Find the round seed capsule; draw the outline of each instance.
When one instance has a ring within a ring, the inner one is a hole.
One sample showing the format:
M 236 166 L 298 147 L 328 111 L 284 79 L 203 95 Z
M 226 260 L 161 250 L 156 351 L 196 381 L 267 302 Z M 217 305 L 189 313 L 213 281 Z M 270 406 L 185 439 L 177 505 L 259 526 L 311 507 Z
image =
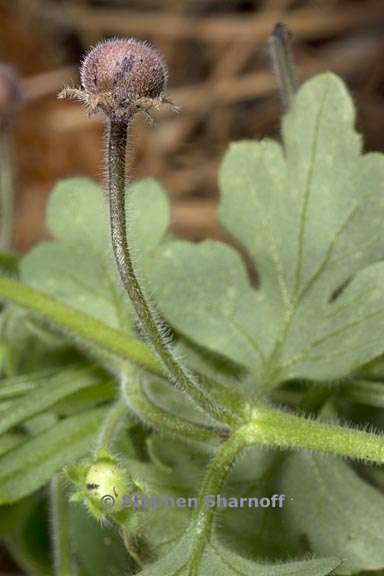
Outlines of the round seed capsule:
M 108 40 L 97 45 L 86 57 L 81 68 L 81 81 L 84 91 L 90 95 L 110 94 L 117 105 L 123 106 L 131 104 L 141 98 L 149 98 L 154 99 L 160 97 L 166 89 L 168 76 L 167 68 L 160 54 L 146 43 L 131 38 L 127 39 Z

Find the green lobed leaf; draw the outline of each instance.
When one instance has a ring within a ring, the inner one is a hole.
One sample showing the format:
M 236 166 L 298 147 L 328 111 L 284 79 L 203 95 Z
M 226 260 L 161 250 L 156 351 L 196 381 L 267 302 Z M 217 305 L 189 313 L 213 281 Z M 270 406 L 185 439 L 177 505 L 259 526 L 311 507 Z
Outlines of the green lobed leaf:
M 217 524 L 220 530 L 219 535 L 229 547 L 233 547 L 238 554 L 267 557 L 272 561 L 290 558 L 300 552 L 308 553 L 310 548 L 302 546 L 300 541 L 287 530 L 279 508 L 246 507 L 242 508 L 233 508 L 229 507 L 217 512 Z M 159 435 L 153 435 L 149 442 L 149 453 L 156 466 L 171 473 L 173 480 L 182 484 L 181 496 L 186 497 L 197 497 L 196 491 L 201 483 L 204 468 L 206 469 L 213 452 L 211 447 L 190 442 L 168 439 L 166 443 Z M 283 453 L 275 453 L 258 447 L 254 447 L 235 463 L 227 478 L 225 487 L 221 493 L 226 498 L 250 497 L 255 498 L 269 497 L 279 492 L 271 481 L 274 475 L 277 458 L 281 458 Z
M 191 509 L 187 507 L 183 508 L 169 506 L 140 508 L 135 513 L 135 519 L 133 537 L 137 537 L 144 542 L 147 554 L 150 558 L 161 556 L 169 551 L 184 533 L 190 521 Z M 181 498 L 191 494 L 197 487 L 192 491 L 190 487 L 186 487 L 185 478 L 170 466 L 156 458 L 156 463 L 141 462 L 132 458 L 124 459 L 125 465 L 137 484 L 143 488 L 143 496 L 151 498 Z M 132 533 L 131 519 L 129 518 L 125 525 L 127 532 Z
M 151 277 L 161 311 L 174 328 L 195 342 L 249 368 L 258 384 L 271 387 L 285 380 L 301 377 L 324 380 L 342 377 L 380 354 L 384 347 L 383 264 L 378 262 L 384 253 L 384 198 L 384 157 L 380 154 L 361 154 L 361 140 L 354 128 L 355 115 L 352 101 L 341 80 L 333 74 L 326 73 L 309 80 L 299 91 L 282 125 L 283 146 L 270 140 L 240 142 L 231 146 L 224 159 L 220 172 L 221 202 L 219 213 L 222 224 L 246 250 L 259 274 L 260 288 L 256 290 L 251 284 L 242 260 L 234 249 L 217 242 L 207 241 L 197 245 L 185 242 L 169 242 L 154 262 Z
M 268 507 L 248 507 L 226 508 L 218 512 L 217 522 L 220 527 L 220 536 L 228 546 L 234 548 L 240 555 L 267 558 L 271 561 L 285 561 L 297 556 L 302 557 L 311 552 L 309 546 L 287 528 L 282 509 L 278 504 L 275 508 L 273 505 Z M 242 458 L 236 462 L 227 479 L 223 493 L 224 497 L 268 498 L 282 493 L 276 484 L 277 473 L 287 453 L 272 451 L 255 446 L 244 454 Z
M 194 508 L 176 508 L 168 507 L 164 509 L 157 509 L 140 512 L 140 534 L 144 535 L 150 550 L 160 556 L 167 554 L 151 567 L 156 575 L 171 576 L 213 574 L 214 569 L 220 574 L 237 574 L 237 572 L 225 572 L 222 564 L 227 561 L 235 567 L 243 566 L 244 571 L 239 574 L 252 574 L 273 575 L 275 564 L 268 565 L 256 564 L 243 558 L 238 554 L 239 548 L 247 550 L 246 554 L 262 556 L 267 548 L 262 535 L 262 529 L 265 524 L 266 516 L 261 509 L 237 510 L 228 509 L 220 513 L 217 524 L 223 537 L 230 547 L 235 547 L 237 552 L 224 549 L 215 536 L 214 543 L 206 542 L 206 550 L 203 563 L 197 567 L 195 572 L 187 570 L 188 554 L 193 558 L 192 546 L 200 531 L 193 526 L 188 527 L 190 515 Z M 149 495 L 163 495 L 187 498 L 197 496 L 196 492 L 201 482 L 202 471 L 207 465 L 211 451 L 208 446 L 202 450 L 196 443 L 174 440 L 165 442 L 160 436 L 152 435 L 149 446 L 149 453 L 153 461 L 154 465 L 140 464 L 132 460 L 126 463 L 136 480 L 148 485 L 144 492 Z M 254 450 L 237 462 L 229 476 L 224 496 L 264 496 L 269 493 L 264 484 L 264 479 L 271 463 L 272 455 L 263 450 Z M 280 565 L 281 574 L 313 574 L 328 574 L 339 561 L 327 560 L 325 564 L 317 561 L 313 564 L 299 563 Z M 279 542 L 283 533 L 286 537 L 286 531 L 281 529 L 278 533 L 268 535 L 270 547 L 267 552 L 268 557 L 281 558 L 281 551 L 288 557 L 297 552 L 299 548 L 292 542 L 289 552 L 286 548 L 287 541 Z M 174 572 L 165 572 L 170 557 L 174 566 Z M 276 546 L 280 545 L 280 552 L 270 553 L 273 548 L 273 539 Z M 272 515 L 281 515 L 281 511 L 273 510 Z M 183 552 L 178 551 L 181 545 Z M 180 573 L 176 571 L 179 565 Z
M 112 525 L 99 525 L 95 519 L 91 516 L 83 506 L 72 503 L 70 505 L 70 518 L 69 529 L 74 556 L 78 561 L 81 569 L 86 576 L 99 576 L 123 574 L 127 576 L 134 573 L 134 563 L 130 558 L 125 548 L 120 534 L 118 528 Z
M 0 504 L 11 503 L 33 492 L 45 484 L 54 473 L 82 456 L 90 449 L 96 432 L 105 414 L 105 409 L 99 408 L 58 422 L 53 428 L 45 431 L 20 445 L 0 458 Z
M 256 291 L 251 291 L 249 280 L 239 254 L 229 246 L 211 240 L 207 240 L 197 245 L 187 242 L 177 241 L 167 244 L 153 266 L 152 280 L 161 310 L 177 329 L 214 352 L 223 354 L 232 360 L 247 366 L 255 359 L 257 344 L 243 329 L 242 324 L 257 306 L 259 297 Z
M 218 576 L 267 576 L 324 576 L 331 573 L 340 561 L 333 559 L 308 560 L 283 564 L 267 564 L 257 563 L 244 558 L 224 547 L 216 540 L 206 543 L 202 557 L 198 565 L 193 556 L 194 530 L 190 528 L 179 542 L 167 555 L 151 566 L 141 572 L 142 576 Z
M 129 328 L 133 321 L 133 316 L 128 299 L 121 287 L 116 273 L 110 246 L 108 209 L 102 188 L 90 180 L 83 178 L 74 178 L 60 183 L 55 187 L 49 201 L 47 213 L 47 226 L 55 241 L 42 243 L 30 251 L 21 261 L 21 278 L 33 288 L 41 289 L 58 299 L 112 326 Z M 169 210 L 166 198 L 159 184 L 152 180 L 148 179 L 132 185 L 127 198 L 127 217 L 130 222 L 130 241 L 140 263 L 157 245 L 164 234 L 169 222 Z M 140 253 L 135 247 L 140 246 Z
M 207 466 L 211 457 L 213 456 L 214 450 L 211 446 L 170 438 L 165 443 L 162 438 L 157 435 L 153 434 L 149 441 L 149 451 L 154 463 L 172 473 L 173 483 L 177 478 L 177 483 L 183 487 L 183 496 L 187 497 L 196 496 L 196 492 L 200 484 L 203 471 Z
M 363 570 L 376 570 L 384 567 L 384 537 L 383 533 L 384 497 L 379 491 L 365 482 L 344 462 L 333 457 L 304 453 L 290 455 L 282 469 L 281 482 L 281 491 L 287 495 L 287 505 L 283 511 L 290 529 L 294 532 L 306 535 L 313 550 L 316 554 L 336 556 L 345 559 L 337 573 L 344 574 L 354 574 Z

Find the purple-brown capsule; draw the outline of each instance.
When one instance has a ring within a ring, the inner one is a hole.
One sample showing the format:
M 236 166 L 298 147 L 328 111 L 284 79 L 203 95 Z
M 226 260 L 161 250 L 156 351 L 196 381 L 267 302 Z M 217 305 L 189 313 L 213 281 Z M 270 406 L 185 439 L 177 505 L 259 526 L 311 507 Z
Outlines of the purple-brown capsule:
M 84 90 L 91 94 L 97 94 L 103 92 L 109 92 L 122 102 L 131 103 L 139 98 L 157 98 L 166 91 L 168 73 L 165 63 L 157 51 L 145 43 L 131 38 L 126 40 L 108 40 L 97 45 L 86 57 L 81 68 L 81 80 Z
M 167 67 L 159 52 L 144 42 L 132 38 L 128 39 L 114 39 L 101 42 L 86 56 L 81 67 L 81 89 L 69 87 L 63 89 L 59 94 L 59 98 L 67 98 L 78 99 L 86 105 L 90 113 L 102 110 L 109 118 L 128 123 L 137 112 L 142 112 L 151 120 L 149 111 L 153 108 L 157 109 L 163 104 L 167 104 L 175 111 L 180 110 L 169 99 L 166 94 L 168 78 Z
M 86 57 L 82 65 L 80 74 L 83 91 L 87 97 L 91 110 L 102 109 L 107 115 L 123 117 L 139 110 L 146 110 L 154 105 L 162 102 L 167 86 L 168 74 L 166 65 L 159 53 L 147 44 L 132 38 L 108 40 L 98 44 Z

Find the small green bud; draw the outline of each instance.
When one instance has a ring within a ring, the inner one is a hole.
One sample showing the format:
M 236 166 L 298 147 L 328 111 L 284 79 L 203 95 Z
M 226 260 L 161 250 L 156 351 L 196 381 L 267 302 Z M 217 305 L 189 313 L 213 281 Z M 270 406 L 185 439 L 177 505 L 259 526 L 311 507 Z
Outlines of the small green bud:
M 88 494 L 94 505 L 106 512 L 119 512 L 123 510 L 124 506 L 123 497 L 137 490 L 137 486 L 125 469 L 107 460 L 95 463 L 91 466 L 87 474 L 85 481 Z
M 86 460 L 77 466 L 72 466 L 66 470 L 68 476 L 76 485 L 78 489 L 73 495 L 71 501 L 82 501 L 97 519 L 101 519 L 108 515 L 118 515 L 120 520 L 131 512 L 124 504 L 124 497 L 143 491 L 141 486 L 135 482 L 124 466 L 113 457 L 110 453 L 105 450 L 99 450 L 96 455 L 96 459 L 92 461 Z

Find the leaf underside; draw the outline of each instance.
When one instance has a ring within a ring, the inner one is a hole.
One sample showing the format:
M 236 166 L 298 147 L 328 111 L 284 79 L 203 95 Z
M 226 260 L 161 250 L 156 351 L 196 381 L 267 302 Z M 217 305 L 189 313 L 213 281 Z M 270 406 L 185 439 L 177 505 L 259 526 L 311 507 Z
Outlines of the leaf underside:
M 210 576 L 256 576 L 324 576 L 331 573 L 338 565 L 339 561 L 331 558 L 327 559 L 311 560 L 281 564 L 259 564 L 244 558 L 226 548 L 219 542 L 215 540 L 206 543 L 202 558 L 197 562 L 191 553 L 193 548 L 194 538 L 194 529 L 187 531 L 178 544 L 162 559 L 142 572 L 142 576 L 195 576 L 199 575 Z
M 380 492 L 361 479 L 356 474 L 346 463 L 333 457 L 312 454 L 299 453 L 289 456 L 282 471 L 281 488 L 283 493 L 289 494 L 288 504 L 283 513 L 292 531 L 307 534 L 312 549 L 319 555 L 336 555 L 345 559 L 338 573 L 343 574 L 354 574 L 363 570 L 376 570 L 384 566 L 384 538 L 383 534 L 384 500 Z
M 109 237 L 108 207 L 102 188 L 94 182 L 84 178 L 73 178 L 60 183 L 54 189 L 49 201 L 46 221 L 48 230 L 55 240 L 39 244 L 34 248 L 21 260 L 21 276 L 26 283 L 114 327 L 129 332 L 133 324 L 133 313 L 127 297 L 120 284 L 113 260 Z M 132 185 L 127 203 L 127 217 L 130 222 L 130 233 L 132 248 L 137 266 L 141 267 L 142 263 L 159 243 L 165 232 L 169 222 L 169 209 L 167 200 L 159 184 L 149 179 Z M 146 225 L 149 220 L 152 226 Z
M 247 367 L 258 386 L 270 387 L 299 376 L 319 381 L 343 377 L 362 364 L 379 355 L 384 350 L 384 308 L 383 297 L 384 265 L 379 261 L 384 253 L 384 158 L 380 153 L 361 154 L 361 138 L 354 130 L 355 115 L 352 101 L 341 80 L 329 72 L 308 81 L 300 90 L 282 125 L 282 145 L 270 140 L 233 143 L 225 157 L 220 172 L 221 201 L 219 215 L 224 226 L 248 253 L 259 275 L 260 287 L 256 289 L 252 286 L 241 258 L 233 248 L 211 240 L 196 244 L 180 241 L 168 243 L 154 263 L 151 278 L 162 313 L 177 330 L 201 345 Z

